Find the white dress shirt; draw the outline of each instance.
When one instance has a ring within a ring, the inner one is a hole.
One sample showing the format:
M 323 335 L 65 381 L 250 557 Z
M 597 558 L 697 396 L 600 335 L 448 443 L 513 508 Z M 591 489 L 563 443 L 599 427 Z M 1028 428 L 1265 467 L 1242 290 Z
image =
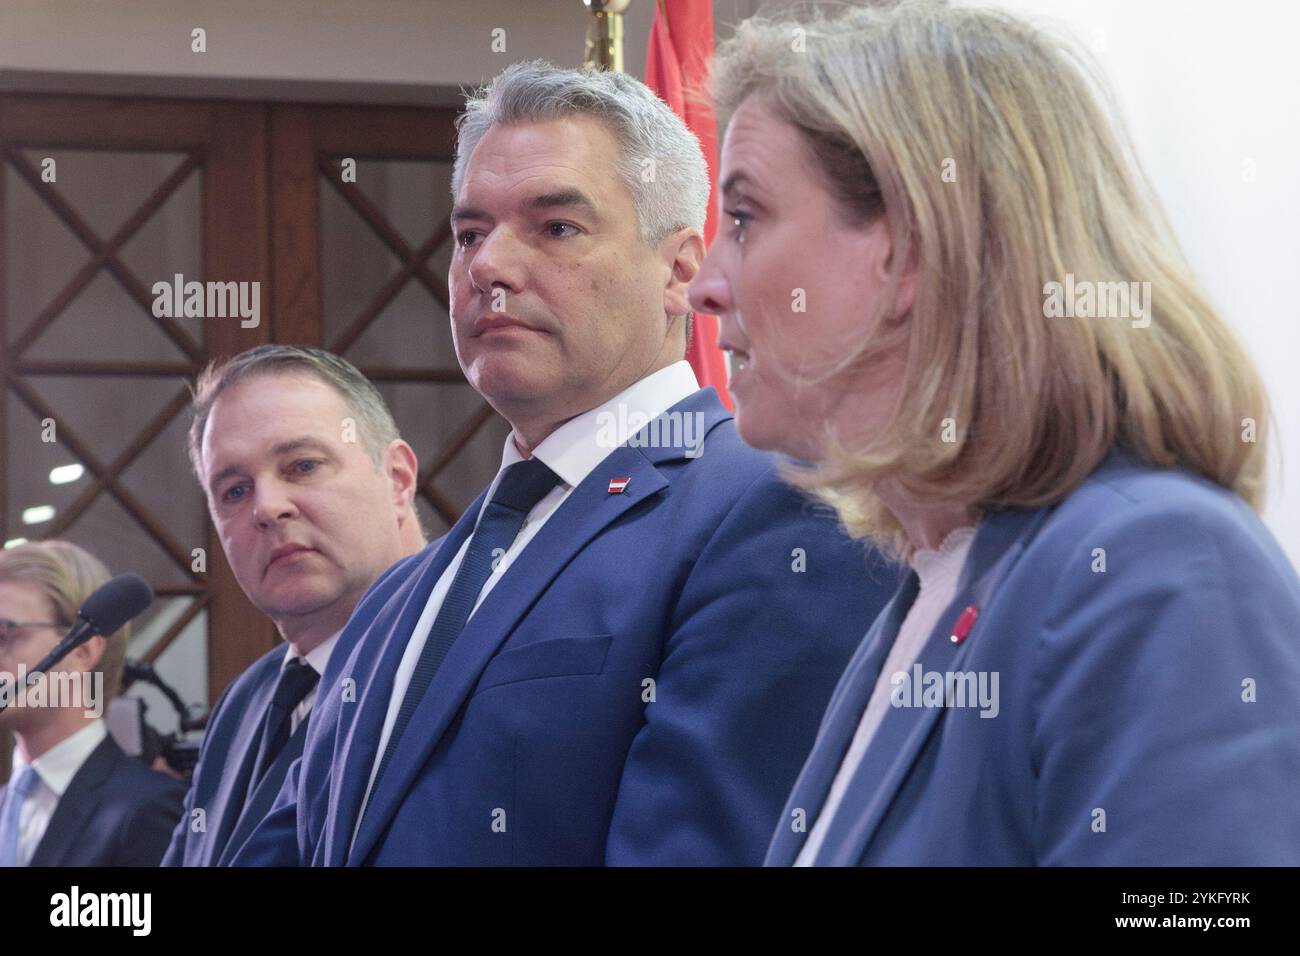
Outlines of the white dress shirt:
M 292 660 L 300 658 L 320 676 L 322 676 L 341 631 L 334 634 L 305 655 L 300 655 L 291 643 L 282 661 L 280 672 L 283 673 Z M 296 732 L 301 723 L 307 719 L 313 707 L 319 685 L 319 680 L 291 713 L 290 735 Z
M 800 867 L 813 865 L 830 826 L 878 728 L 891 709 L 891 697 L 894 687 L 893 674 L 907 671 L 920 655 L 941 615 L 955 597 L 961 573 L 976 532 L 975 527 L 961 527 L 948 534 L 938 549 L 918 549 L 910 561 L 919 578 L 919 591 L 906 615 L 879 675 L 871 697 L 830 789 L 825 803 L 794 865 Z
M 534 449 L 532 455 L 550 468 L 562 480 L 528 514 L 521 529 L 485 583 L 470 614 L 475 611 L 538 532 L 578 485 L 589 476 L 614 450 L 633 436 L 634 427 L 654 418 L 700 389 L 690 364 L 683 360 L 649 375 L 601 405 L 564 423 Z M 382 755 L 385 751 L 403 699 L 434 622 L 469 546 L 468 537 L 434 586 L 396 671 L 392 694 L 371 770 L 365 799 L 354 830 L 353 839 L 363 817 Z M 490 502 L 505 469 L 524 459 L 515 443 L 513 430 L 505 439 L 501 465 L 483 501 Z
M 28 866 L 41 841 L 62 797 L 76 774 L 95 750 L 108 735 L 103 719 L 96 719 L 47 751 L 30 763 L 38 778 L 20 811 L 16 864 L 21 867 Z M 11 779 L 16 778 L 20 770 L 28 765 L 19 748 L 15 748 Z

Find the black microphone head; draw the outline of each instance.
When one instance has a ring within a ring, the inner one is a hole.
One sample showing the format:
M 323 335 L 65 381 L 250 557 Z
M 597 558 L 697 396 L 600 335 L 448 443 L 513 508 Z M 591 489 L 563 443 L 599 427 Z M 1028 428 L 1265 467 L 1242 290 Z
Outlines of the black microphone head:
M 114 577 L 96 590 L 83 604 L 77 615 L 92 626 L 94 634 L 109 636 L 146 609 L 152 603 L 154 595 L 151 587 L 142 577 L 133 573 L 126 573 Z

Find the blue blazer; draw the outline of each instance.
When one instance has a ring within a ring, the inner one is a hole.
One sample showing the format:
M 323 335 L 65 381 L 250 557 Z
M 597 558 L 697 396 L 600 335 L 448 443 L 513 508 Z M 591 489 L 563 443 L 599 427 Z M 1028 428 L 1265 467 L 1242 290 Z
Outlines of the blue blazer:
M 482 496 L 441 542 L 391 568 L 360 602 L 327 668 L 304 754 L 274 810 L 237 855 L 235 865 L 294 864 L 758 864 L 836 681 L 865 628 L 890 595 L 898 577 L 842 533 L 776 477 L 772 458 L 744 446 L 714 390 L 696 392 L 669 411 L 702 414 L 706 435 L 701 455 L 690 459 L 684 447 L 616 448 L 555 512 L 470 619 L 435 676 L 374 793 L 353 841 L 399 661 L 434 584 L 473 529 Z M 623 494 L 607 491 L 614 477 L 630 478 Z
M 261 727 L 275 690 L 288 645 L 283 643 L 260 658 L 226 688 L 210 715 L 181 820 L 176 827 L 162 866 L 202 866 L 225 865 L 263 816 L 270 810 L 292 763 L 301 755 L 309 721 L 302 721 L 257 786 L 249 792 Z
M 854 777 L 816 862 L 831 865 L 1300 865 L 1300 638 L 1300 580 L 1271 535 L 1238 497 L 1188 472 L 1151 468 L 1114 453 L 1091 478 L 1056 507 L 995 513 L 981 523 L 954 598 L 920 654 L 923 673 L 961 673 L 999 677 L 997 707 L 954 707 L 895 706 L 886 714 Z M 834 694 L 815 747 L 787 804 L 767 857 L 769 865 L 791 865 L 811 830 L 919 583 L 912 573 L 867 635 Z M 954 623 L 971 604 L 979 612 L 964 641 L 952 642 Z M 893 700 L 901 705 L 917 698 L 899 682 Z
M 75 774 L 61 798 L 29 864 L 33 867 L 156 867 L 162 857 L 179 814 L 184 788 L 180 782 L 152 769 L 138 759 L 127 755 L 110 736 L 100 743 Z M 7 787 L 0 785 L 0 807 L 5 801 Z

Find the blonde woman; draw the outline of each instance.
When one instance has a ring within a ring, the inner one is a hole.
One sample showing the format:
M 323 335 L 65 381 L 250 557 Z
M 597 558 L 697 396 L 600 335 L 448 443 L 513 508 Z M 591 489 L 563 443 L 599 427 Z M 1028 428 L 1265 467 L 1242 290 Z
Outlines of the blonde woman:
M 181 814 L 182 784 L 126 755 L 108 734 L 102 715 L 120 687 L 129 631 L 126 626 L 110 636 L 94 636 L 57 663 L 40 682 L 45 692 L 25 694 L 0 714 L 0 728 L 13 732 L 17 746 L 9 781 L 0 788 L 0 866 L 158 866 Z M 9 688 L 53 649 L 75 621 L 78 608 L 110 575 L 101 562 L 76 544 L 47 540 L 0 551 L 0 684 Z
M 911 570 L 844 673 L 766 857 L 771 865 L 940 864 L 1300 864 L 1300 580 L 1254 511 L 1264 499 L 1266 396 L 1252 363 L 1190 274 L 1124 144 L 1078 62 L 1062 47 L 1016 19 L 986 10 L 908 1 L 787 22 L 747 21 L 717 55 L 713 93 L 726 131 L 720 175 L 724 225 L 690 291 L 695 309 L 720 316 L 722 344 L 734 354 L 738 431 L 748 443 L 805 462 L 790 478 L 835 507 L 849 529 L 892 550 Z

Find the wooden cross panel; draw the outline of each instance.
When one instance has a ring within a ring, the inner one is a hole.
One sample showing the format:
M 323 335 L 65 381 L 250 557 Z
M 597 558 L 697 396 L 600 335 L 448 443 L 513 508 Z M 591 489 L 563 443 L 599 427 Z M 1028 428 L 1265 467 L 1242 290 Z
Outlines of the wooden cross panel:
M 422 108 L 354 107 L 0 93 L 0 457 L 0 539 L 66 537 L 107 558 L 114 572 L 138 569 L 137 555 L 149 551 L 160 622 L 149 648 L 131 654 L 155 662 L 196 619 L 206 620 L 207 696 L 211 703 L 234 677 L 279 640 L 272 624 L 247 601 L 228 567 L 183 452 L 190 384 L 204 364 L 266 342 L 322 345 L 352 360 L 380 387 L 421 461 L 418 496 L 424 522 L 434 536 L 450 526 L 495 472 L 507 425 L 469 388 L 455 359 L 449 332 L 446 269 L 452 239 L 447 216 L 455 111 Z M 175 206 L 187 195 L 195 208 L 181 239 L 195 248 L 194 280 L 261 282 L 261 324 L 244 329 L 237 318 L 177 319 L 153 315 L 153 283 L 173 278 L 140 267 L 131 250 L 164 219 L 175 230 Z M 55 421 L 59 456 L 86 469 L 48 522 L 23 527 L 11 477 L 22 471 L 29 492 L 39 448 L 33 422 Z M 99 196 L 117 189 L 112 177 L 125 161 L 161 170 L 132 200 L 107 204 L 120 211 L 109 223 L 77 197 L 78 168 L 99 177 Z M 60 250 L 23 247 L 24 224 L 14 218 L 34 211 L 66 233 Z M 112 337 L 113 349 L 75 349 L 88 308 L 92 318 L 137 325 Z M 105 428 L 81 425 L 77 414 L 107 396 L 133 413 Z M 95 522 L 106 507 L 140 546 L 114 558 L 117 537 Z M 43 176 L 43 156 L 79 157 L 77 169 L 61 169 L 52 183 Z M 34 297 L 35 277 L 10 269 L 18 261 L 41 263 L 45 294 Z M 151 462 L 167 462 L 165 477 L 141 487 L 137 473 Z M 106 284 L 117 299 L 102 318 L 90 304 Z M 195 495 L 194 513 L 177 522 L 178 498 Z M 206 549 L 207 570 L 194 570 L 194 548 Z M 358 164 L 355 182 L 341 175 L 345 158 Z

